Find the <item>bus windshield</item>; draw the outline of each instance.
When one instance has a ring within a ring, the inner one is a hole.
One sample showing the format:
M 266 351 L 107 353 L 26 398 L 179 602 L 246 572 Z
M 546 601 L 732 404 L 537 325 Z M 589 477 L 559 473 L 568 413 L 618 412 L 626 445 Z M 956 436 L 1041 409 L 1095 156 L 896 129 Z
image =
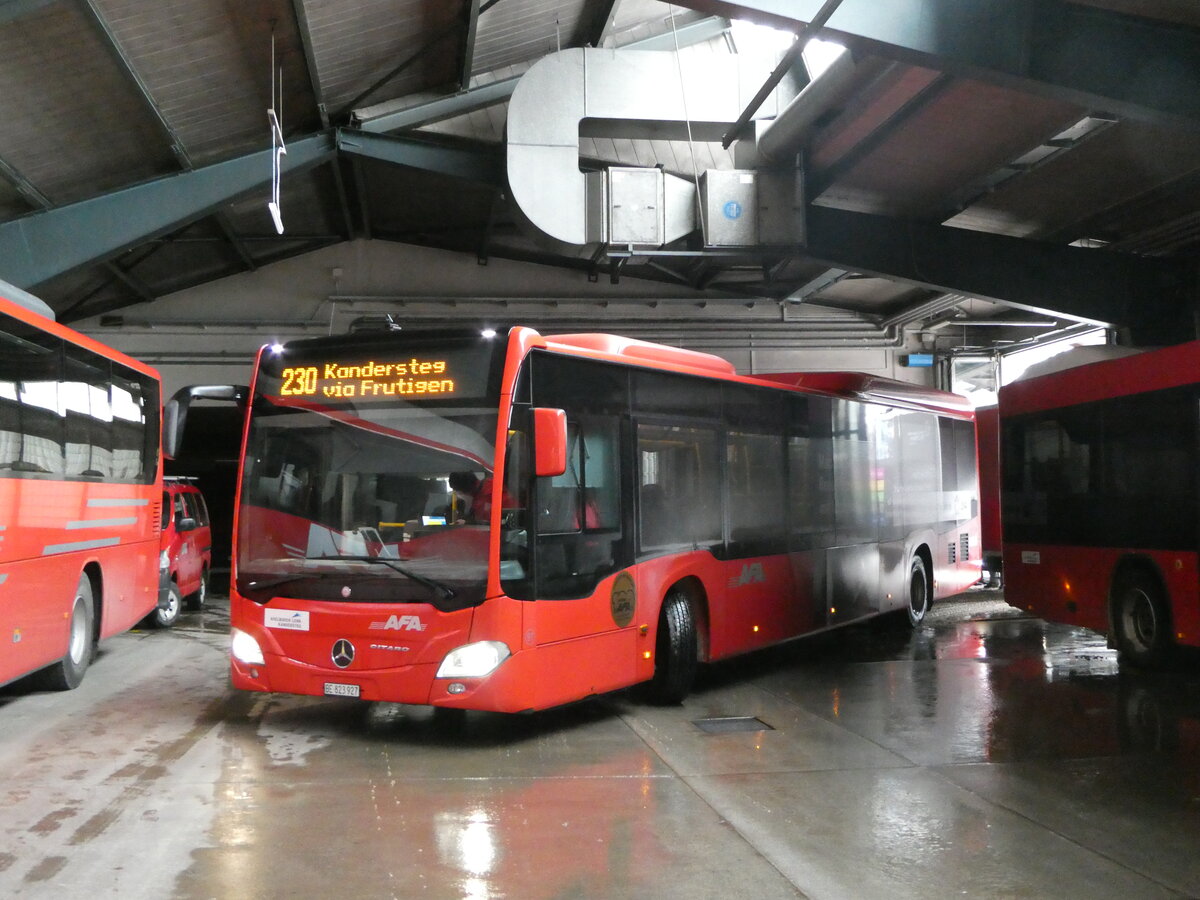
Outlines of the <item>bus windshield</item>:
M 352 336 L 290 344 L 284 355 L 265 351 L 256 383 L 240 491 L 237 587 L 244 596 L 262 603 L 276 596 L 351 602 L 422 602 L 446 610 L 481 603 L 486 584 L 498 400 L 498 364 L 502 357 L 494 342 L 463 338 L 418 342 L 366 337 Z

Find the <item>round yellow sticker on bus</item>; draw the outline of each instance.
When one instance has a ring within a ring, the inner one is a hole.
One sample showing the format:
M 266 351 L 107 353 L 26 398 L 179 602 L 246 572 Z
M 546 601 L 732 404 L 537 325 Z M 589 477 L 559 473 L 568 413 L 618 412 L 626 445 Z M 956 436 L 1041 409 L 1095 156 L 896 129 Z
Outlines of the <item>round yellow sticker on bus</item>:
M 628 626 L 633 620 L 636 608 L 636 589 L 634 580 L 628 572 L 622 572 L 613 581 L 611 596 L 611 610 L 614 621 L 617 626 L 623 628 Z

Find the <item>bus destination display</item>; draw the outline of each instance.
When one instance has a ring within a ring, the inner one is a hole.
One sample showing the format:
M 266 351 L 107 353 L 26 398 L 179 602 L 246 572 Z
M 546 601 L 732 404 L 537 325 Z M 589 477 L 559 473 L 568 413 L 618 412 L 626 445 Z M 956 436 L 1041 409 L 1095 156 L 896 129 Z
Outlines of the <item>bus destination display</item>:
M 369 360 L 362 362 L 323 361 L 317 364 L 283 367 L 280 373 L 279 397 L 288 398 L 320 398 L 332 400 L 352 399 L 363 400 L 418 397 L 422 395 L 456 395 L 459 391 L 459 382 L 448 359 L 412 356 L 400 361 L 385 361 Z

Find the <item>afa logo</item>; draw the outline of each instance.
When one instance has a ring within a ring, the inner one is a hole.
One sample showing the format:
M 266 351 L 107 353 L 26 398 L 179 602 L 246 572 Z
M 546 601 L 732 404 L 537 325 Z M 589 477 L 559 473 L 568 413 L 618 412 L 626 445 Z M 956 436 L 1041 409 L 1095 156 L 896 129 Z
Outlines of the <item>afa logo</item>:
M 391 615 L 386 622 L 380 621 L 370 623 L 369 630 L 424 631 L 427 627 L 416 615 Z
M 628 572 L 622 572 L 614 579 L 610 599 L 610 606 L 614 623 L 620 628 L 627 627 L 633 620 L 636 609 L 636 586 L 634 580 Z
M 745 586 L 754 583 L 765 583 L 766 579 L 762 563 L 748 563 L 743 566 L 739 575 L 730 578 L 729 585 L 731 589 Z

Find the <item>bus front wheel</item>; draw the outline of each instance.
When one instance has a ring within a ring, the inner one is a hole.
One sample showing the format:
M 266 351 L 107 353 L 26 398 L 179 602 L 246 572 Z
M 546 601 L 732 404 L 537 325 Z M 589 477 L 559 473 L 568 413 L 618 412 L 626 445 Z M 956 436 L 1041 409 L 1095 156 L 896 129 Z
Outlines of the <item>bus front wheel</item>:
M 1116 584 L 1113 620 L 1118 651 L 1135 664 L 1147 666 L 1161 665 L 1166 661 L 1172 648 L 1171 627 L 1163 590 L 1156 580 L 1145 572 L 1133 571 L 1119 575 Z
M 682 702 L 691 689 L 697 666 L 697 634 L 694 614 L 687 595 L 680 590 L 674 589 L 666 596 L 662 608 L 656 642 L 655 669 L 649 691 L 652 701 L 662 704 L 676 704 Z
M 927 614 L 930 604 L 929 580 L 924 560 L 920 555 L 915 555 L 911 563 L 908 605 L 907 612 L 910 624 L 915 627 L 921 624 Z
M 93 593 L 90 578 L 85 574 L 80 577 L 72 604 L 68 628 L 68 644 L 66 656 L 42 672 L 42 685 L 51 690 L 73 690 L 80 684 L 91 661 L 94 650 L 94 604 Z

